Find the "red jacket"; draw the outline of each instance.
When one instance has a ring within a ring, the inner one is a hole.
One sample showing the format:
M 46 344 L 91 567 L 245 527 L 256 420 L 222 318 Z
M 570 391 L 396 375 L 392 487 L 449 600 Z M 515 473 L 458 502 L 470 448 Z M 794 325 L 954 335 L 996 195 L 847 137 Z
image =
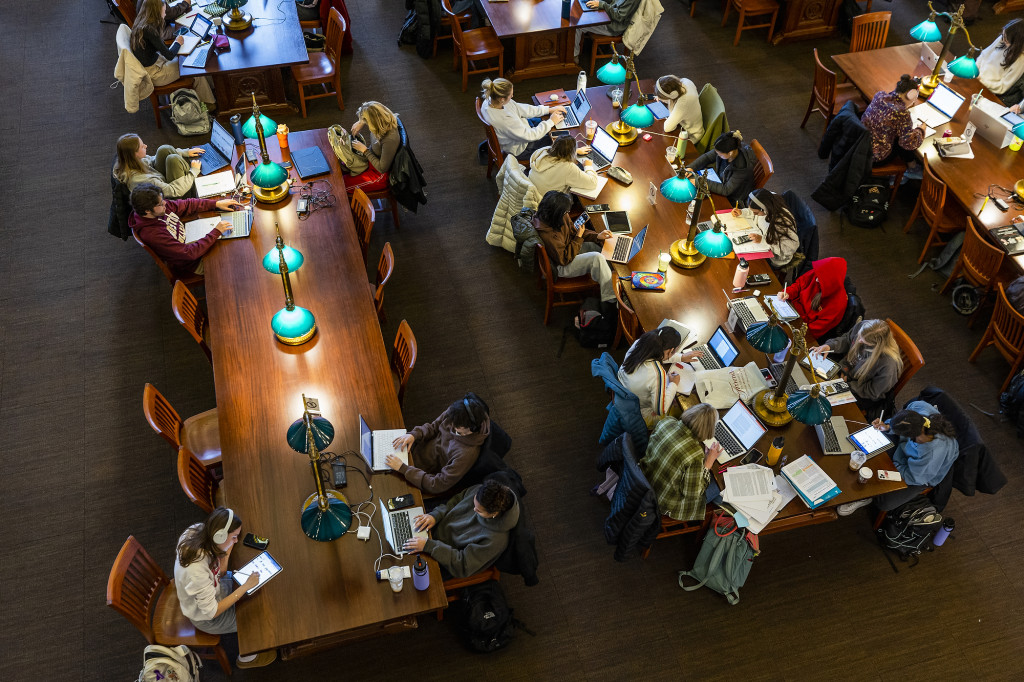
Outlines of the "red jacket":
M 809 333 L 815 338 L 821 340 L 823 334 L 834 328 L 841 320 L 846 310 L 848 297 L 844 287 L 844 281 L 847 270 L 847 263 L 843 258 L 831 257 L 812 262 L 812 269 L 800 276 L 787 290 L 793 306 L 808 325 Z M 821 309 L 817 311 L 812 309 L 812 300 L 820 290 L 822 294 Z
M 129 218 L 129 225 L 141 241 L 148 246 L 164 261 L 175 276 L 182 277 L 194 274 L 202 258 L 213 246 L 222 233 L 214 228 L 204 237 L 194 242 L 186 244 L 178 241 L 170 233 L 166 224 L 169 215 L 173 212 L 182 223 L 198 216 L 200 212 L 216 210 L 216 199 L 182 199 L 176 200 L 166 199 L 166 214 L 158 218 L 148 218 L 140 216 L 133 211 Z M 181 229 L 184 235 L 184 225 Z

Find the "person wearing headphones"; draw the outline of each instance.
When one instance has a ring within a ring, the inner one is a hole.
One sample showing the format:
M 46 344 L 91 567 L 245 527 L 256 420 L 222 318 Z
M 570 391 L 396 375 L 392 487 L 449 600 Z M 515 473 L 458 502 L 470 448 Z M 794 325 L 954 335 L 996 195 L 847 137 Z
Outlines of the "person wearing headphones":
M 677 350 L 682 342 L 681 334 L 674 327 L 666 326 L 643 334 L 631 345 L 617 374 L 619 380 L 625 388 L 638 397 L 642 416 L 650 429 L 658 420 L 667 413 L 677 392 L 680 376 L 677 369 L 666 370 L 664 363 L 690 362 L 702 356 L 700 351 L 678 354 Z
M 182 612 L 198 630 L 212 634 L 232 633 L 237 631 L 235 604 L 251 589 L 259 583 L 259 573 L 253 572 L 242 585 L 232 591 L 232 579 L 227 569 L 231 553 L 240 536 L 242 521 L 230 508 L 217 507 L 204 522 L 191 525 L 179 538 L 174 569 L 175 588 Z M 262 667 L 276 660 L 276 650 L 269 650 L 246 656 L 239 655 L 237 663 L 240 668 Z
M 915 151 L 922 145 L 925 137 L 926 126 L 922 121 L 915 127 L 910 109 L 918 102 L 918 80 L 904 73 L 892 92 L 877 92 L 865 110 L 861 121 L 871 136 L 873 164 L 876 166 L 888 163 L 897 157 L 902 158 L 909 166 L 917 164 Z M 920 179 L 920 167 L 918 165 L 916 179 Z
M 656 83 L 656 96 L 669 110 L 669 114 L 664 123 L 664 133 L 671 133 L 678 127 L 687 132 L 689 140 L 695 142 L 701 140 L 704 134 L 703 117 L 697 89 L 692 80 L 671 75 L 666 75 L 659 78 Z
M 467 392 L 464 397 L 454 402 L 434 421 L 415 428 L 393 441 L 395 450 L 410 451 L 410 459 L 420 466 L 405 465 L 400 458 L 392 454 L 387 456 L 385 462 L 390 468 L 404 476 L 409 483 L 429 494 L 440 494 L 452 489 L 472 467 L 476 462 L 483 444 L 490 432 L 489 408 L 486 403 L 473 392 Z

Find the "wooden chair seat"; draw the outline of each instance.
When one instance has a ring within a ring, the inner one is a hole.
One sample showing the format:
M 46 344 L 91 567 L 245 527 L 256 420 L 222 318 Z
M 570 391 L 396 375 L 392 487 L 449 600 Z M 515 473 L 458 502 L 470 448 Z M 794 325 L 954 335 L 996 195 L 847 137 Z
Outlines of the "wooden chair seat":
M 213 409 L 200 413 L 186 419 L 182 424 L 180 435 L 181 444 L 190 450 L 200 462 L 207 466 L 221 462 L 221 444 L 219 436 L 218 408 Z
M 319 19 L 315 20 L 299 20 L 300 26 L 303 30 L 315 31 L 322 29 L 322 25 Z
M 154 637 L 159 641 L 186 645 L 190 647 L 214 647 L 218 645 L 220 639 L 219 635 L 210 634 L 196 629 L 192 622 L 182 613 L 173 578 L 168 587 L 164 589 L 157 600 L 154 610 L 153 621 L 153 627 Z
M 893 177 L 892 190 L 890 197 L 890 207 L 893 203 L 897 192 L 902 182 L 903 176 L 907 170 L 907 166 L 904 160 L 897 158 L 885 164 L 875 166 L 872 168 L 871 177 L 880 178 Z
M 467 57 L 471 59 L 478 58 L 485 58 L 495 56 L 502 51 L 502 47 L 500 41 L 492 28 L 481 28 L 463 32 L 463 48 Z
M 603 47 L 609 47 L 613 45 L 622 45 L 622 35 L 608 36 L 597 34 L 590 34 L 591 43 L 590 66 L 589 72 L 591 76 L 595 76 L 596 61 L 599 59 L 611 59 L 614 55 L 613 49 L 602 50 Z
M 150 96 L 151 103 L 154 113 L 156 124 L 158 128 L 162 128 L 161 110 L 170 109 L 171 105 L 169 101 L 165 104 L 161 103 L 160 97 L 168 97 L 176 90 L 182 88 L 193 88 L 194 84 L 194 79 L 190 77 L 181 77 L 171 83 L 159 86 L 154 86 L 154 89 Z
M 760 28 L 769 28 L 767 40 L 771 42 L 777 17 L 780 7 L 776 0 L 726 0 L 722 24 L 723 28 L 727 23 L 731 9 L 735 9 L 739 14 L 739 19 L 734 41 L 734 46 L 739 44 L 742 31 Z M 771 15 L 764 23 L 747 23 L 748 17 L 758 17 Z
M 453 21 L 458 21 L 463 29 L 472 21 L 472 13 L 468 11 L 453 18 L 445 13 L 441 18 L 440 27 L 433 40 L 433 46 L 432 57 L 436 57 L 437 53 L 438 43 L 442 40 L 454 40 L 453 30 L 451 26 Z
M 301 117 L 307 118 L 307 100 L 335 96 L 339 110 L 344 109 L 340 78 L 340 74 L 337 67 L 341 46 L 347 30 L 347 24 L 337 9 L 332 7 L 329 13 L 325 36 L 325 51 L 309 53 L 309 63 L 291 66 L 291 74 L 297 85 L 300 102 Z M 312 94 L 306 92 L 307 86 L 320 86 L 321 90 Z
M 317 82 L 326 79 L 333 78 L 335 71 L 335 66 L 325 52 L 313 52 L 309 54 L 309 63 L 297 65 L 291 67 L 293 77 L 297 83 L 304 84 Z
M 707 531 L 710 526 L 710 522 L 713 514 L 713 509 L 710 505 L 705 508 L 705 514 L 703 519 L 697 520 L 682 521 L 674 519 L 666 515 L 661 516 L 661 530 L 654 539 L 658 540 L 676 536 Z M 646 559 L 649 555 L 653 545 L 643 550 L 641 558 Z
M 544 317 L 544 324 L 548 325 L 553 307 L 568 305 L 579 304 L 587 294 L 599 294 L 599 286 L 587 275 L 572 278 L 558 277 L 554 274 L 551 262 L 542 243 L 535 248 L 536 269 L 538 276 L 538 286 L 546 290 L 546 299 Z M 565 296 L 574 296 L 566 301 Z

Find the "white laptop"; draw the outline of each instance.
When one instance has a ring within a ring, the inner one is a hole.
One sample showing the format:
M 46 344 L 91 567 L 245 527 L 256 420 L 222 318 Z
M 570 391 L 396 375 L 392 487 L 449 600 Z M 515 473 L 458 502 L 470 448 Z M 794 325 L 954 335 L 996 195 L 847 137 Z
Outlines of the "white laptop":
M 404 548 L 405 542 L 412 537 L 428 538 L 427 531 L 414 531 L 413 520 L 418 516 L 424 514 L 424 508 L 419 506 L 395 511 L 388 511 L 381 506 L 383 512 L 383 522 L 386 538 L 394 553 L 401 557 L 407 553 Z
M 964 96 L 957 93 L 940 81 L 928 101 L 910 109 L 911 117 L 917 122 L 922 122 L 931 128 L 938 128 L 951 120 L 965 100 Z
M 703 356 L 692 361 L 694 369 L 710 370 L 721 369 L 731 366 L 739 354 L 738 350 L 721 325 L 711 337 L 708 343 L 699 345 L 693 348 L 691 352 L 701 351 Z
M 642 248 L 646 237 L 648 226 L 644 226 L 635 237 L 625 234 L 618 234 L 604 241 L 602 254 L 608 262 L 626 264 L 636 256 Z
M 824 455 L 848 455 L 858 448 L 849 439 L 849 433 L 845 418 L 841 416 L 833 416 L 830 420 L 814 427 Z
M 715 425 L 715 440 L 721 445 L 723 452 L 718 458 L 718 463 L 723 463 L 744 455 L 752 449 L 767 430 L 742 400 L 738 400 Z
M 580 126 L 590 111 L 591 105 L 584 89 L 580 89 L 566 111 L 565 116 L 562 121 L 555 125 L 556 129 L 563 130 Z
M 1006 107 L 983 98 L 971 109 L 969 121 L 976 126 L 976 133 L 1000 149 L 1007 147 L 1012 141 L 1014 137 L 1011 128 L 1024 120 L 1018 115 L 1013 113 Z
M 377 430 L 371 431 L 364 419 L 359 414 L 360 436 L 360 453 L 373 471 L 386 471 L 390 470 L 385 461 L 386 456 L 393 454 L 401 459 L 403 463 L 408 464 L 408 452 L 396 450 L 393 445 L 393 441 L 407 433 L 404 429 Z

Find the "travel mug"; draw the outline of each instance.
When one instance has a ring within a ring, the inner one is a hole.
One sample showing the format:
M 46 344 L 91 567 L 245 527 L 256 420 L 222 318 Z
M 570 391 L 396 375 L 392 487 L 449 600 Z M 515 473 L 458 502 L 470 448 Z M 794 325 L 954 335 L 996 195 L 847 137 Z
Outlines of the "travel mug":
M 767 454 L 767 465 L 773 467 L 777 463 L 781 454 L 785 441 L 784 437 L 780 436 L 773 440 Z
M 243 145 L 245 140 L 242 130 L 242 125 L 240 121 L 240 115 L 236 114 L 230 117 L 230 123 L 235 145 Z

